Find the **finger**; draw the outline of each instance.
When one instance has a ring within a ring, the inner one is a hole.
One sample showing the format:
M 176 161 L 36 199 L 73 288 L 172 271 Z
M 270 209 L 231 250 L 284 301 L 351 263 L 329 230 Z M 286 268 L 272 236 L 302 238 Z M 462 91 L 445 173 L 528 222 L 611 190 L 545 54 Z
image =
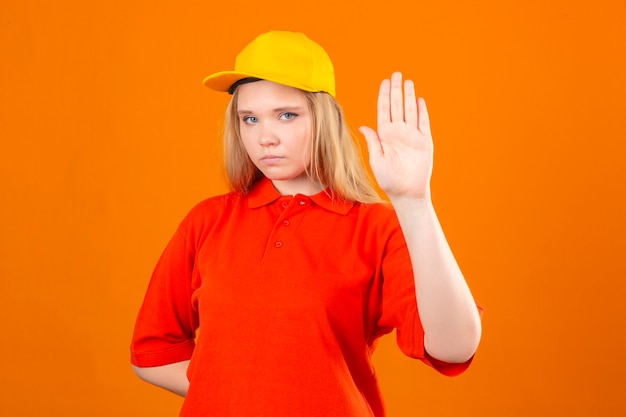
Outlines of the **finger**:
M 391 122 L 390 106 L 389 97 L 390 83 L 390 79 L 384 79 L 380 85 L 377 105 L 378 109 L 377 120 L 379 131 L 383 124 Z
M 391 77 L 390 99 L 391 111 L 391 122 L 400 122 L 404 121 L 403 99 L 402 92 L 402 74 L 399 72 L 394 72 Z
M 409 126 L 417 128 L 418 126 L 418 112 L 416 99 L 415 94 L 414 83 L 410 80 L 406 80 L 404 83 L 404 119 Z
M 427 108 L 425 100 L 421 97 L 417 99 L 418 113 L 418 128 L 421 132 L 430 134 L 430 122 Z
M 374 157 L 375 158 L 381 156 L 383 152 L 380 141 L 377 134 L 374 130 L 370 128 L 365 126 L 360 126 L 359 130 L 363 135 L 366 141 L 370 158 Z

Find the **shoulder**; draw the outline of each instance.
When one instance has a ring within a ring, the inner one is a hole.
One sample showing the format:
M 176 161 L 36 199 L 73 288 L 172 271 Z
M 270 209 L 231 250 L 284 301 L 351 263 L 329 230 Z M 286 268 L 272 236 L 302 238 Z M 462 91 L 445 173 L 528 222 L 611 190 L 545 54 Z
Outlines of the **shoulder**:
M 391 203 L 383 201 L 384 202 L 372 203 L 368 204 L 364 203 L 358 203 L 354 205 L 354 211 L 357 216 L 366 218 L 370 221 L 374 222 L 391 223 L 397 223 L 397 217 L 394 209 Z
M 189 234 L 195 231 L 205 229 L 216 222 L 220 217 L 231 212 L 234 207 L 242 202 L 245 197 L 240 193 L 234 191 L 229 193 L 208 198 L 198 203 L 192 207 L 179 225 L 179 231 L 185 234 Z
M 225 208 L 233 205 L 244 199 L 243 194 L 236 192 L 231 192 L 224 194 L 210 197 L 198 203 L 192 207 L 187 216 L 193 219 L 212 213 L 221 211 Z
M 397 234 L 401 232 L 399 222 L 395 211 L 392 205 L 387 202 L 380 202 L 378 203 L 356 203 L 349 214 L 354 217 L 357 224 L 357 229 L 364 231 L 367 235 L 376 236 L 376 239 L 385 241 Z

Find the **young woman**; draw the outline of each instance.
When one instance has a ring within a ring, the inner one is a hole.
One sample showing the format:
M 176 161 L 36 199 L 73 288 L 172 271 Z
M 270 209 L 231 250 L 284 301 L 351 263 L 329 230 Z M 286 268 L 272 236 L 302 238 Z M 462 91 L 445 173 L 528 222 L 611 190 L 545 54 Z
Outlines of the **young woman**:
M 181 416 L 384 416 L 384 408 L 370 357 L 378 338 L 396 328 L 398 344 L 402 351 L 447 375 L 457 375 L 468 367 L 480 341 L 480 313 L 442 232 L 429 194 L 433 149 L 425 101 L 415 96 L 413 83 L 397 72 L 380 84 L 377 129 L 359 128 L 367 141 L 372 171 L 391 204 L 381 200 L 369 180 L 335 97 L 334 68 L 324 49 L 301 33 L 274 31 L 260 35 L 237 56 L 235 70 L 216 73 L 204 79 L 209 88 L 232 93 L 225 124 L 225 164 L 233 191 L 201 202 L 185 217 L 157 264 L 137 320 L 131 351 L 134 369 L 141 378 L 185 397 Z

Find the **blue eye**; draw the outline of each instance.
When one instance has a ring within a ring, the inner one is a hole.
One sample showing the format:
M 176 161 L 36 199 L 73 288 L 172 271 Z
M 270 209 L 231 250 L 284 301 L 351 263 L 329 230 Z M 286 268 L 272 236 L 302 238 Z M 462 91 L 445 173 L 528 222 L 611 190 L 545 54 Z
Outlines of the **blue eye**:
M 298 115 L 296 114 L 291 112 L 287 112 L 282 114 L 281 114 L 280 118 L 283 120 L 290 120 L 296 117 Z
M 252 116 L 244 116 L 242 119 L 243 122 L 248 124 L 252 124 L 258 122 L 258 120 L 256 117 Z

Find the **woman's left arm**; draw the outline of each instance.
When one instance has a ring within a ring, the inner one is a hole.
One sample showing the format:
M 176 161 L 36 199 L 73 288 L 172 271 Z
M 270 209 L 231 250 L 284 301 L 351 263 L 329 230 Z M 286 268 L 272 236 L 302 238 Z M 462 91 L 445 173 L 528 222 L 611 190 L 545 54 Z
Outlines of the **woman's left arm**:
M 369 152 L 370 165 L 379 185 L 389 198 L 395 210 L 408 247 L 414 273 L 416 294 L 420 317 L 424 331 L 424 346 L 429 355 L 441 361 L 452 363 L 461 363 L 470 359 L 477 349 L 481 335 L 481 325 L 477 306 L 461 271 L 446 240 L 432 203 L 430 189 L 433 159 L 433 146 L 427 109 L 424 100 L 416 97 L 413 82 L 409 80 L 402 82 L 402 74 L 395 72 L 390 79 L 382 80 L 378 98 L 378 131 L 365 127 L 359 129 L 366 139 Z

